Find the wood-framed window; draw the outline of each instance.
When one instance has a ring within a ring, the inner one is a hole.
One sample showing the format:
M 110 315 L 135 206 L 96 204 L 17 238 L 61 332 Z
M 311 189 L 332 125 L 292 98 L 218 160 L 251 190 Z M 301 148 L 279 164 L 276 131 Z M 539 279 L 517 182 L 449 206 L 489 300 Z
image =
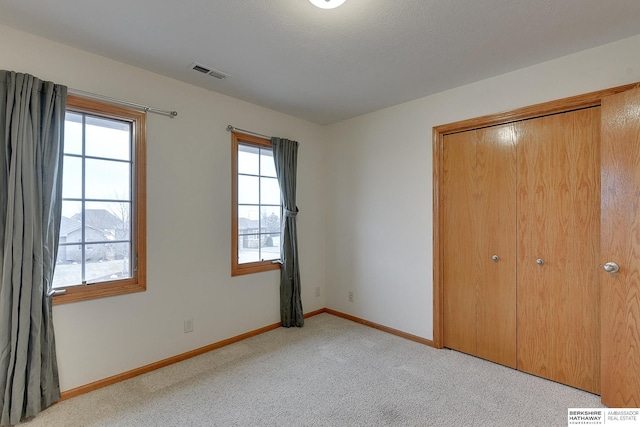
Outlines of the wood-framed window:
M 235 276 L 279 269 L 280 251 L 280 232 L 282 213 L 281 197 L 274 164 L 271 144 L 269 140 L 232 131 L 232 232 L 231 275 Z
M 144 291 L 146 285 L 146 113 L 102 102 L 69 95 L 66 108 L 63 169 L 62 216 L 57 257 L 53 283 L 54 304 L 58 304 Z

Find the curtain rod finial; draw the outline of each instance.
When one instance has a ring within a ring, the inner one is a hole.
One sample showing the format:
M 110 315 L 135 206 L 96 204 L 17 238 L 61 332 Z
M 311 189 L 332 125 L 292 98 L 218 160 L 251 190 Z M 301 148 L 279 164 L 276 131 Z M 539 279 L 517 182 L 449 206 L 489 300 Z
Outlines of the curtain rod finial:
M 228 125 L 226 129 L 229 133 L 230 132 L 234 131 L 234 127 L 232 125 Z

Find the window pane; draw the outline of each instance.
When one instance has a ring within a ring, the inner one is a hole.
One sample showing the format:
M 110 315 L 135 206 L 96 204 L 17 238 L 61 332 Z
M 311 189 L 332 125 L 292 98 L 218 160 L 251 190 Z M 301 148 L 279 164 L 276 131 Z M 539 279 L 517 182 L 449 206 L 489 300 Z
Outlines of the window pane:
M 259 175 L 259 148 L 245 145 L 239 145 L 238 150 L 238 173 L 245 174 L 255 175 Z
M 259 232 L 259 207 L 251 205 L 249 206 L 244 205 L 240 205 L 238 208 L 238 234 L 251 234 Z
M 261 173 L 259 173 L 263 176 L 274 177 L 278 176 L 276 174 L 275 166 L 273 158 L 273 152 L 270 150 L 265 150 L 260 150 L 261 158 Z
M 255 234 L 256 235 L 243 235 L 239 236 L 238 241 L 238 262 L 241 263 L 256 262 L 260 261 L 259 235 Z
M 82 155 L 82 114 L 67 112 L 65 118 L 64 152 L 68 154 L 75 154 Z
M 260 204 L 280 205 L 280 191 L 278 183 L 275 178 L 261 178 L 261 185 Z
M 86 281 L 89 283 L 121 279 L 131 277 L 131 266 L 129 260 L 129 243 L 108 243 L 106 244 L 88 244 L 86 250 Z
M 238 204 L 259 204 L 259 178 L 257 177 L 242 175 L 238 175 Z
M 261 212 L 261 227 L 260 232 L 263 233 L 275 234 L 279 235 L 280 231 L 280 206 L 263 206 L 260 208 Z
M 130 163 L 104 160 L 87 159 L 85 176 L 86 180 L 85 197 L 91 199 L 105 199 L 130 200 Z
M 263 260 L 273 260 L 280 259 L 281 255 L 280 248 L 280 239 L 279 235 L 276 237 L 269 235 L 263 235 L 262 241 L 263 245 L 261 249 L 261 256 Z
M 63 161 L 63 198 L 82 198 L 82 158 L 78 157 L 66 156 L 65 154 Z
M 58 253 L 53 282 L 53 288 L 57 288 L 75 285 L 81 285 L 82 280 L 81 249 L 78 249 L 78 245 L 59 245 L 58 249 Z M 77 257 L 78 261 L 74 261 Z
M 60 230 L 60 243 L 73 242 L 81 242 L 81 222 L 82 202 L 68 201 L 63 201 L 62 206 L 62 214 Z
M 92 156 L 125 160 L 130 160 L 131 134 L 131 123 L 116 120 L 87 116 L 86 119 L 86 140 L 85 155 Z
M 280 191 L 276 176 L 272 150 L 254 145 L 238 144 L 238 188 L 236 204 L 238 219 L 238 264 L 243 264 L 280 259 L 280 242 L 281 208 Z M 232 274 L 239 270 L 232 269 Z
M 85 235 L 85 242 L 95 241 L 130 240 L 130 202 L 113 202 L 109 203 L 103 202 L 87 202 L 85 208 L 85 222 L 86 226 Z

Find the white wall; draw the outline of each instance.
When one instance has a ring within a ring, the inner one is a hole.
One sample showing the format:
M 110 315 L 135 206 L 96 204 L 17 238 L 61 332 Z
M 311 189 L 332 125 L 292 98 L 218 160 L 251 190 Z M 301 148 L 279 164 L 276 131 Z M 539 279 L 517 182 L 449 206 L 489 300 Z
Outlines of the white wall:
M 454 89 L 342 122 L 328 127 L 327 175 L 328 179 L 327 302 L 330 308 L 429 339 L 433 339 L 432 264 L 433 253 L 432 234 L 432 130 L 435 126 L 634 82 L 640 81 L 640 35 L 621 41 Z M 348 291 L 354 292 L 354 302 L 348 302 Z
M 278 272 L 230 278 L 230 135 L 224 130 L 227 124 L 300 141 L 298 187 L 303 303 L 306 313 L 325 306 L 426 338 L 432 339 L 432 127 L 438 125 L 628 83 L 640 81 L 640 36 L 430 96 L 323 128 L 319 126 L 79 50 L 0 26 L 0 68 L 30 73 L 74 88 L 180 112 L 176 120 L 150 114 L 148 118 L 148 292 L 59 306 L 54 309 L 62 390 L 66 390 L 228 338 L 278 321 Z M 183 334 L 183 320 L 193 317 L 195 332 Z M 348 291 L 354 292 L 354 303 L 347 302 Z M 315 297 L 315 288 L 321 288 L 321 297 Z
M 306 312 L 325 307 L 325 163 L 324 130 L 320 126 L 79 50 L 0 26 L 0 68 L 29 73 L 73 88 L 161 108 L 178 110 L 179 116 L 174 119 L 148 114 L 147 181 L 148 290 L 142 293 L 55 306 L 54 317 L 62 389 L 67 390 L 271 324 L 279 322 L 279 271 L 234 278 L 230 277 L 231 173 L 230 134 L 225 131 L 227 124 L 300 141 L 298 178 L 299 232 L 303 306 Z M 183 334 L 183 320 L 194 318 L 194 333 Z M 314 297 L 317 286 L 322 296 Z

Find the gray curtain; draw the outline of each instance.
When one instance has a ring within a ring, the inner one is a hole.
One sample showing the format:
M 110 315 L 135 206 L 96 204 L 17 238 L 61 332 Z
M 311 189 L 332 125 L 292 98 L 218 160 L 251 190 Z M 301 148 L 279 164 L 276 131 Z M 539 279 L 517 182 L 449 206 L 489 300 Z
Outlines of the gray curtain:
M 59 399 L 60 393 L 52 317 L 52 297 L 48 295 L 51 289 L 58 244 L 61 210 L 63 138 L 66 100 L 66 87 L 42 81 L 30 75 L 0 70 L 0 188 L 0 425 L 13 425 L 25 418 L 32 417 Z
M 280 292 L 281 322 L 284 327 L 301 327 L 305 324 L 301 300 L 301 291 L 298 252 L 296 218 L 298 211 L 296 204 L 296 183 L 298 142 L 275 137 L 271 139 L 276 172 L 281 193 L 284 212 L 284 216 L 281 234 L 281 251 L 282 261 L 280 285 Z

